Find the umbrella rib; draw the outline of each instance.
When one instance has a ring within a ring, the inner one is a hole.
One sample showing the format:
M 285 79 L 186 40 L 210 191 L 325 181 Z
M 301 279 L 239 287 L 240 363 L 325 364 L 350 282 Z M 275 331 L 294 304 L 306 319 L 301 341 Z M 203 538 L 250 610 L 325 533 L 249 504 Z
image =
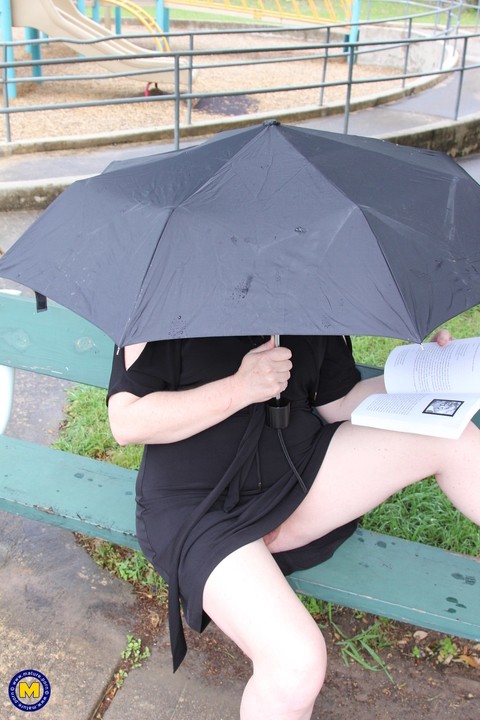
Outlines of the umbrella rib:
M 143 292 L 146 279 L 153 262 L 156 253 L 168 223 L 178 206 L 174 206 L 171 210 L 163 225 L 163 227 L 152 250 L 148 263 L 146 264 L 146 268 L 140 283 L 136 298 L 128 318 L 125 321 L 122 333 L 122 337 L 119 343 L 119 347 L 123 347 L 123 342 L 126 335 L 128 326 L 135 315 L 138 307 L 141 305 L 141 299 Z
M 388 268 L 389 273 L 400 297 L 402 299 L 403 305 L 407 312 L 409 318 L 413 327 L 415 326 L 416 322 L 415 317 L 413 317 L 410 308 L 407 306 L 405 296 L 398 283 L 394 274 L 390 263 L 381 245 L 377 242 L 377 247 L 381 253 L 385 263 Z M 369 226 L 371 230 L 373 235 L 375 236 L 375 232 L 371 225 L 371 224 L 362 207 L 358 206 L 365 220 Z M 421 337 L 420 342 L 425 338 Z

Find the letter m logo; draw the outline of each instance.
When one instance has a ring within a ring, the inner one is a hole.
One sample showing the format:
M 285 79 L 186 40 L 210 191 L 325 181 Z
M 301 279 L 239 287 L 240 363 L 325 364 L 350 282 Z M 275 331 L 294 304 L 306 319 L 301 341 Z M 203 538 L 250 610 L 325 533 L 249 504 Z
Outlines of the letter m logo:
M 32 681 L 30 685 L 25 681 L 20 681 L 18 689 L 18 698 L 24 698 L 28 697 L 31 698 L 40 698 L 40 691 L 41 685 L 39 681 L 35 680 L 36 681 Z

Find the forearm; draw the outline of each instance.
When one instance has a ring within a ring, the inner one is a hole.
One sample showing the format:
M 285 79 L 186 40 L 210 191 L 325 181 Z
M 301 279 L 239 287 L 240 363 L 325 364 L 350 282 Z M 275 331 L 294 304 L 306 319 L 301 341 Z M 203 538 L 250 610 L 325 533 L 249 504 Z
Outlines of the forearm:
M 351 413 L 365 397 L 375 393 L 382 393 L 386 392 L 383 375 L 379 375 L 359 382 L 354 386 L 350 392 L 340 399 L 322 406 L 318 406 L 317 409 L 322 418 L 327 422 L 332 422 L 344 420 L 349 420 Z
M 113 435 L 120 444 L 155 444 L 172 443 L 192 436 L 216 425 L 240 410 L 252 404 L 264 402 L 286 389 L 292 365 L 290 349 L 275 346 L 272 337 L 269 341 L 247 353 L 242 359 L 239 368 L 234 374 L 188 390 L 152 392 L 142 397 L 126 392 L 118 392 L 109 398 L 109 418 Z M 143 346 L 139 345 L 125 349 L 128 368 L 140 356 Z
M 109 403 L 109 416 L 112 432 L 116 440 L 122 445 L 135 443 L 142 444 L 159 444 L 176 442 L 198 433 L 222 421 L 247 405 L 248 401 L 235 382 L 234 375 L 193 389 L 174 391 L 163 391 L 152 393 L 140 398 L 128 393 L 119 393 L 111 397 Z

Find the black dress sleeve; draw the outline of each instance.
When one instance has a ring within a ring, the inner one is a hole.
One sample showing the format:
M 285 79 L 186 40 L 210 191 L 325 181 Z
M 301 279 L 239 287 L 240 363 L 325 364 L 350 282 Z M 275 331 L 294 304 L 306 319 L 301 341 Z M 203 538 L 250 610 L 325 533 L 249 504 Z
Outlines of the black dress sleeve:
M 355 365 L 355 361 L 353 357 L 350 339 L 342 336 L 329 336 L 327 342 L 318 384 L 315 405 L 319 406 L 339 399 L 349 392 L 360 380 L 360 374 Z
M 114 352 L 111 375 L 107 395 L 107 401 L 113 395 L 119 392 L 129 392 L 138 397 L 142 397 L 150 393 L 162 390 L 175 390 L 177 386 L 177 380 L 180 370 L 180 341 L 161 341 L 148 343 L 138 358 L 127 370 L 125 366 L 124 348 L 115 347 Z

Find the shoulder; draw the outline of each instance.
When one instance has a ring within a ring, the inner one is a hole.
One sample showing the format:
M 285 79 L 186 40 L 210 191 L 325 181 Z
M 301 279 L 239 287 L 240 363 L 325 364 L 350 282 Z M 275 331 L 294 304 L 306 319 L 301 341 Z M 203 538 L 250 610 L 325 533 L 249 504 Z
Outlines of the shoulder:
M 140 356 L 148 343 L 139 343 L 132 345 L 126 346 L 124 349 L 124 356 L 125 368 L 128 370 L 135 362 Z

